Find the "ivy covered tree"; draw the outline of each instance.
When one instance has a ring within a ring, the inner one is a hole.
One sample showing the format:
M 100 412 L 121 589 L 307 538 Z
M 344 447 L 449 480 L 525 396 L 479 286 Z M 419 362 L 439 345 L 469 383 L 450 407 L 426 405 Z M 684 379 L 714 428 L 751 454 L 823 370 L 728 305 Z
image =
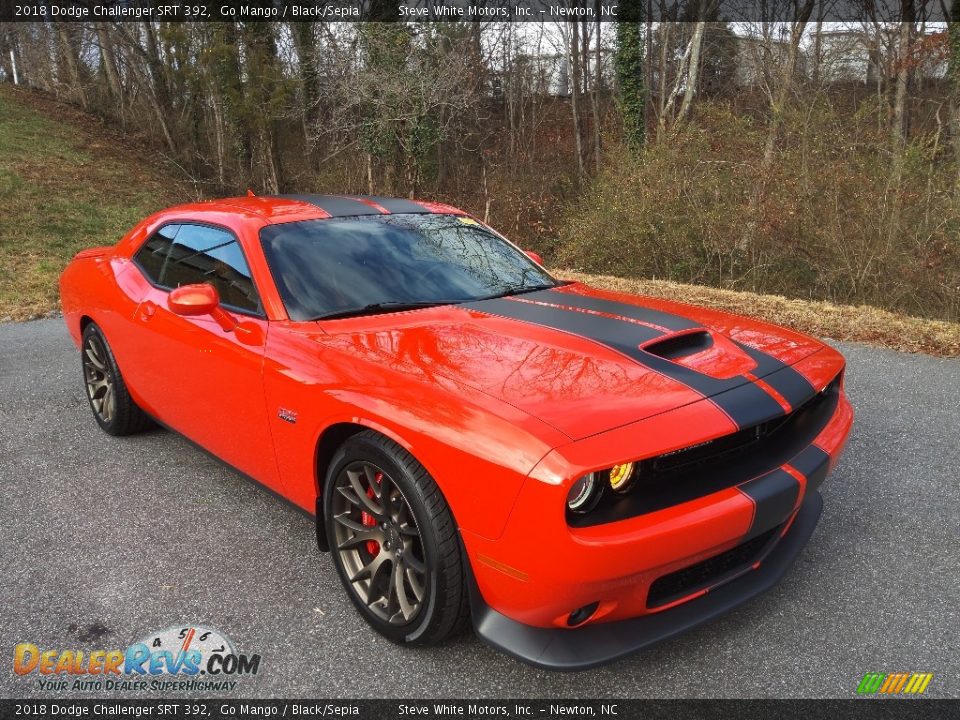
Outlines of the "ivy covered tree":
M 616 24 L 616 39 L 614 57 L 614 67 L 617 85 L 617 105 L 623 122 L 625 138 L 629 147 L 636 153 L 644 146 L 646 130 L 645 111 L 647 90 L 644 83 L 643 10 L 642 0 L 627 0 L 620 4 L 621 21 Z
M 954 0 L 951 6 L 948 27 L 949 63 L 948 73 L 950 104 L 951 115 L 950 119 L 952 140 L 957 170 L 957 187 L 960 191 L 960 0 Z

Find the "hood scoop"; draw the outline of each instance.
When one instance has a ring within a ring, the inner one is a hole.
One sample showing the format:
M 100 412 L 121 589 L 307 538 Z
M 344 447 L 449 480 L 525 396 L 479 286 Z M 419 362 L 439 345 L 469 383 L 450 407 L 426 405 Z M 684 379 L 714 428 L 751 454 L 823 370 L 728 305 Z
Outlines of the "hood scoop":
M 713 337 L 706 329 L 695 329 L 678 333 L 654 340 L 641 346 L 645 352 L 670 360 L 675 360 L 711 349 L 714 343 Z
M 740 347 L 723 334 L 710 331 L 703 328 L 686 330 L 653 340 L 640 346 L 642 351 L 665 359 L 717 379 L 730 379 L 753 371 L 756 367 L 756 362 Z

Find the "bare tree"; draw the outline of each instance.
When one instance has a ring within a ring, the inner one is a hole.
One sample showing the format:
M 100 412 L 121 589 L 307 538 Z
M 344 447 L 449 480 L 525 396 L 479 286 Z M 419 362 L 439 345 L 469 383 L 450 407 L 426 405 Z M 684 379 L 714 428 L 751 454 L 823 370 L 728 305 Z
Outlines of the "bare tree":
M 581 69 L 580 56 L 581 50 L 579 41 L 580 25 L 576 21 L 568 22 L 570 55 L 570 70 L 569 74 L 574 141 L 578 175 L 582 175 L 584 171 L 584 163 L 581 130 L 580 108 L 581 82 Z

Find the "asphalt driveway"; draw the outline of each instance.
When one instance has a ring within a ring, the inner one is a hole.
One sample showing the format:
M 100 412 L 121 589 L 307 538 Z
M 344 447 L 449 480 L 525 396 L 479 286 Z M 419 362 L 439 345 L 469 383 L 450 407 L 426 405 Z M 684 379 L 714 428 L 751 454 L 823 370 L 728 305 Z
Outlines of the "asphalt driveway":
M 486 648 L 470 634 L 448 646 L 425 650 L 402 650 L 370 632 L 347 602 L 328 558 L 316 552 L 310 518 L 216 462 L 175 434 L 160 429 L 128 439 L 113 439 L 97 429 L 83 394 L 78 357 L 59 318 L 0 327 L 0 697 L 43 696 L 35 678 L 12 673 L 13 648 L 23 641 L 60 649 L 123 648 L 154 630 L 195 622 L 220 629 L 244 652 L 262 654 L 260 674 L 240 681 L 235 695 L 250 697 L 850 697 L 865 672 L 934 672 L 927 695 L 960 697 L 960 363 L 848 344 L 839 346 L 849 359 L 848 387 L 858 419 L 842 464 L 823 486 L 825 508 L 820 526 L 792 572 L 773 591 L 718 621 L 614 666 L 576 674 L 559 674 L 530 668 Z

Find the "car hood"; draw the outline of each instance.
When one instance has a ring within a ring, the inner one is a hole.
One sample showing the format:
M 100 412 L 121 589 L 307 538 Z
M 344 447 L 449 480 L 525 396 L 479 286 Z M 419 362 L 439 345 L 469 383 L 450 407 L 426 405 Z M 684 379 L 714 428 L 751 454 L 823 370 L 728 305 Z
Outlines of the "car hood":
M 325 341 L 397 371 L 435 382 L 441 378 L 463 384 L 530 414 L 576 440 L 707 398 L 738 427 L 747 427 L 779 415 L 815 394 L 808 381 L 789 367 L 824 347 L 820 342 L 786 329 L 723 312 L 651 298 L 602 291 L 578 283 L 557 288 L 500 299 L 322 323 Z

